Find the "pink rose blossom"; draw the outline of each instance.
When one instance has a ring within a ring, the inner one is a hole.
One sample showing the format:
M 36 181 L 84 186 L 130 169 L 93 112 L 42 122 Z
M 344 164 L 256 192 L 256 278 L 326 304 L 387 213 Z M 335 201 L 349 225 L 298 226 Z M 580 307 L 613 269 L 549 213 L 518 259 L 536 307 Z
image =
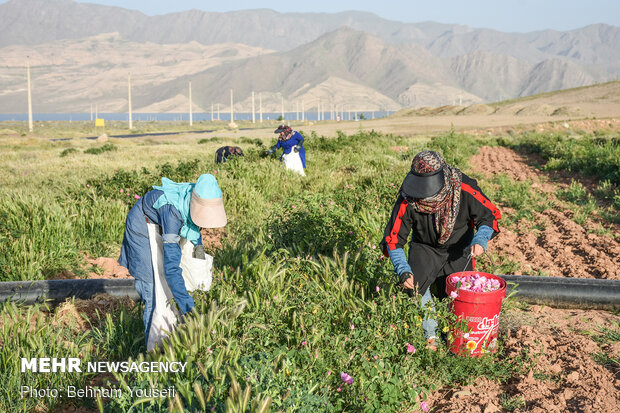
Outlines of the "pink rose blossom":
M 408 343 L 406 343 L 407 347 L 407 352 L 410 353 L 415 353 L 416 351 L 416 350 L 414 346 Z
M 134 196 L 135 199 L 140 199 L 140 196 L 136 194 Z
M 420 406 L 422 411 L 427 412 L 429 411 L 429 407 L 427 403 L 423 401 L 424 402 L 421 402 Z
M 354 380 L 351 376 L 344 372 L 341 372 L 340 376 L 342 381 L 346 383 L 347 384 L 353 384 Z
M 458 297 L 458 293 L 457 295 L 456 291 L 452 291 L 450 294 L 450 295 L 452 298 L 456 298 Z

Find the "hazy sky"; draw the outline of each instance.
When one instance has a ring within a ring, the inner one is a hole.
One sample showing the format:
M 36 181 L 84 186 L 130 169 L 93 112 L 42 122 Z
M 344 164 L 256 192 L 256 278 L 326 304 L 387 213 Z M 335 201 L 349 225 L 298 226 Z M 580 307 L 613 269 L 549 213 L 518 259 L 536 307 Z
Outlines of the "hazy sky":
M 603 23 L 620 26 L 620 0 L 430 0 L 309 0 L 301 1 L 287 0 L 232 0 L 216 1 L 194 0 L 78 0 L 81 2 L 111 5 L 140 11 L 148 15 L 157 15 L 193 9 L 216 12 L 221 12 L 247 9 L 268 8 L 280 12 L 326 12 L 330 13 L 348 10 L 369 11 L 387 19 L 408 22 L 434 21 L 444 23 L 462 24 L 478 28 L 490 28 L 507 32 L 513 31 L 524 32 L 547 29 L 564 31 L 579 28 L 590 24 Z M 7 0 L 0 0 L 1 4 Z

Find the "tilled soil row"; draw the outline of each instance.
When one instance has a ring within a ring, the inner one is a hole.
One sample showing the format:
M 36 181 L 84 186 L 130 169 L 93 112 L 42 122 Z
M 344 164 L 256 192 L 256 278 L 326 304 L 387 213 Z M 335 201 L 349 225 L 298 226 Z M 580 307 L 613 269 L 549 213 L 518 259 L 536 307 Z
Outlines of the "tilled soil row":
M 500 225 L 502 233 L 489 243 L 489 251 L 520 263 L 524 274 L 540 274 L 581 278 L 620 279 L 620 242 L 608 235 L 589 232 L 598 227 L 597 223 L 590 221 L 584 227 L 573 221 L 573 212 L 569 210 L 557 210 L 549 208 L 541 212 L 532 212 L 536 223 L 542 230 L 533 228 L 535 222 L 519 221 L 519 233 Z M 515 180 L 532 182 L 532 190 L 544 192 L 549 198 L 549 205 L 561 204 L 554 195 L 558 188 L 566 187 L 569 183 L 561 182 L 554 184 L 550 183 L 546 175 L 530 166 L 524 157 L 505 147 L 482 147 L 479 153 L 472 158 L 470 164 L 474 170 L 488 176 L 503 173 Z M 505 216 L 515 212 L 511 209 L 498 204 Z

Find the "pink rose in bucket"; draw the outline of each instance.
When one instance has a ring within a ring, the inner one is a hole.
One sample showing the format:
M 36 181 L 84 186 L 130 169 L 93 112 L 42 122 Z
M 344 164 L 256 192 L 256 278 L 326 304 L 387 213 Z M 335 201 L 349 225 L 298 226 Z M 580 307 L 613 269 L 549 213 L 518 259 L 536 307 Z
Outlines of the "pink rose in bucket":
M 487 278 L 486 276 L 476 273 L 472 275 L 468 275 L 461 277 L 457 275 L 451 277 L 451 282 L 457 285 L 457 289 L 468 291 L 477 292 L 488 292 L 495 291 L 499 289 L 501 285 L 499 280 L 492 278 Z M 452 298 L 456 298 L 455 296 L 451 294 Z

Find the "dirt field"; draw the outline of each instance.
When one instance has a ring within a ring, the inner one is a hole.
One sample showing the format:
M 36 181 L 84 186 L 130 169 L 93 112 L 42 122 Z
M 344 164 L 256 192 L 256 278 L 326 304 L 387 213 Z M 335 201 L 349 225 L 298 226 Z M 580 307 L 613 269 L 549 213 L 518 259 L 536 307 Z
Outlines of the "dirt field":
M 506 229 L 490 244 L 489 251 L 496 251 L 504 256 L 510 256 L 523 265 L 525 274 L 531 274 L 534 269 L 544 272 L 548 275 L 581 278 L 620 279 L 620 241 L 607 235 L 598 235 L 589 231 L 601 226 L 595 216 L 583 227 L 571 220 L 572 211 L 548 209 L 540 213 L 534 212 L 540 221 L 544 222 L 544 229 L 540 231 L 531 230 L 529 222 L 521 222 L 520 229 L 525 233 L 520 235 Z M 516 181 L 528 180 L 534 182 L 533 187 L 544 194 L 550 200 L 558 201 L 554 194 L 560 189 L 567 187 L 570 182 L 568 178 L 554 176 L 559 182 L 550 182 L 551 174 L 544 174 L 530 166 L 526 158 L 509 149 L 501 147 L 484 147 L 470 162 L 473 168 L 487 175 L 505 173 Z M 510 208 L 502 207 L 502 214 L 510 214 L 514 212 Z M 593 187 L 593 182 L 583 181 L 585 187 Z M 617 224 L 612 232 L 620 233 Z

